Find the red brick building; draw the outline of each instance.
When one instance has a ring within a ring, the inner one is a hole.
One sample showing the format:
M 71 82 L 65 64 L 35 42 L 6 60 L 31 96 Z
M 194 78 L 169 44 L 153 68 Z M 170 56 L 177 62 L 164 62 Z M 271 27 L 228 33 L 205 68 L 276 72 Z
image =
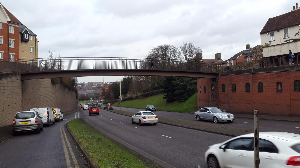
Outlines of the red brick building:
M 17 25 L 23 24 L 12 14 L 1 4 L 0 5 L 0 54 L 0 60 L 6 61 L 10 61 L 14 62 L 19 60 L 19 26 Z
M 197 103 L 198 107 L 211 106 L 216 106 L 227 111 L 234 113 L 244 113 L 253 114 L 253 109 L 260 109 L 260 114 L 275 115 L 300 116 L 300 71 L 287 71 L 285 72 L 281 72 L 261 73 L 251 74 L 229 75 L 221 76 L 217 82 L 215 79 L 202 78 L 197 80 L 198 96 Z

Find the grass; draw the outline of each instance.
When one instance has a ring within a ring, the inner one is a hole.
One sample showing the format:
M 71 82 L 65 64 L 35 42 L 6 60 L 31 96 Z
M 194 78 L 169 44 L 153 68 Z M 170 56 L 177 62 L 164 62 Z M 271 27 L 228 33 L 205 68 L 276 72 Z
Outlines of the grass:
M 158 95 L 150 97 L 143 99 L 134 100 L 122 102 L 122 107 L 140 108 L 144 109 L 146 106 L 147 105 L 153 105 L 155 106 L 157 110 L 166 111 L 186 112 L 194 112 L 197 104 L 197 93 L 196 93 L 193 95 L 187 100 L 184 102 L 180 102 L 168 103 L 167 104 L 165 99 L 163 99 L 163 94 Z M 116 103 L 112 105 L 115 106 L 119 106 L 119 103 Z
M 67 124 L 69 128 L 73 134 L 83 147 L 88 153 L 95 163 L 100 167 L 104 167 L 111 168 L 109 167 L 124 168 L 134 168 L 161 167 L 150 161 L 140 156 L 141 155 L 136 154 L 125 147 L 118 144 L 106 137 L 104 135 L 87 124 L 81 119 L 74 119 Z

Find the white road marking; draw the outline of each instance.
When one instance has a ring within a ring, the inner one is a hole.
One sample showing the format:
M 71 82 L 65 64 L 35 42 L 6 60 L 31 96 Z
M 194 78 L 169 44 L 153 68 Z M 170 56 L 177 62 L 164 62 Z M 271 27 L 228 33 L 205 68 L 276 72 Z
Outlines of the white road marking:
M 173 137 L 168 137 L 171 138 Z
M 294 127 L 298 129 L 300 127 Z
M 164 136 L 163 134 L 162 136 Z
M 247 123 L 249 122 L 245 122 L 243 123 Z

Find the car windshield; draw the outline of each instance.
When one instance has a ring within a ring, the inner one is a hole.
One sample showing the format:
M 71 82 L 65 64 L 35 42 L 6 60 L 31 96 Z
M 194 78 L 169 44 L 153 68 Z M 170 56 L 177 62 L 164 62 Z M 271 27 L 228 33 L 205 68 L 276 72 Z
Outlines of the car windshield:
M 291 148 L 297 152 L 300 153 L 300 144 L 296 144 L 298 145 L 293 145 Z
M 156 115 L 154 113 L 150 112 L 143 112 L 143 115 Z
M 209 110 L 213 113 L 222 113 L 222 111 L 220 109 L 216 108 L 212 108 Z
M 16 114 L 16 119 L 21 119 L 34 118 L 35 116 L 34 112 L 21 112 Z
M 91 107 L 91 109 L 99 109 L 96 107 Z
M 148 105 L 148 107 L 153 108 L 155 106 L 151 105 Z

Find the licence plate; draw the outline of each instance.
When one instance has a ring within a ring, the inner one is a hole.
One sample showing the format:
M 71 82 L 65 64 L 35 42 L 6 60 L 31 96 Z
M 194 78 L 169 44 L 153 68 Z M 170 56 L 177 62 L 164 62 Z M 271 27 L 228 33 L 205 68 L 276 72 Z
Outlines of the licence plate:
M 147 118 L 152 119 L 154 117 L 149 117 Z
M 21 122 L 21 124 L 29 124 L 31 122 L 29 121 L 25 122 Z
M 97 110 L 92 110 L 95 112 Z

